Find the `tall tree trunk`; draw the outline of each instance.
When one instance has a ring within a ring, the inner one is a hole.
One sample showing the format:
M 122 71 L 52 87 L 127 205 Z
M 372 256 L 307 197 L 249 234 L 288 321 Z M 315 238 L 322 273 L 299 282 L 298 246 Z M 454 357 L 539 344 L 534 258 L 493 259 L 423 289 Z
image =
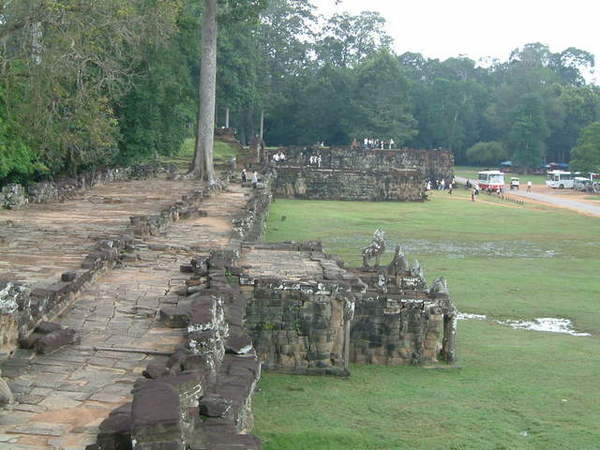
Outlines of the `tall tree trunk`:
M 230 125 L 230 111 L 229 107 L 226 107 L 225 116 L 225 128 L 227 128 L 228 129 Z
M 262 141 L 264 138 L 264 110 L 261 110 L 260 123 L 260 140 Z
M 204 0 L 205 5 L 202 28 L 201 46 L 202 50 L 201 67 L 199 86 L 199 102 L 195 154 L 191 170 L 195 174 L 211 183 L 215 183 L 215 176 L 213 160 L 216 84 L 217 58 L 217 0 Z

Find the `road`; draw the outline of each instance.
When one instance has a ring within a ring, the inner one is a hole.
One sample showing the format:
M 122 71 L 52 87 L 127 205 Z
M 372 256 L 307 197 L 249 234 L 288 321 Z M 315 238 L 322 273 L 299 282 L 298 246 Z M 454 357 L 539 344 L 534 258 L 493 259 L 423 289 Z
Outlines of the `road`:
M 564 198 L 552 195 L 533 192 L 528 193 L 524 190 L 522 191 L 510 191 L 510 194 L 524 199 L 528 199 L 544 203 L 561 208 L 571 209 L 581 213 L 600 217 L 600 206 L 593 205 L 583 202 Z M 465 177 L 455 177 L 457 184 L 465 184 L 467 180 Z M 472 184 L 475 181 L 471 180 Z

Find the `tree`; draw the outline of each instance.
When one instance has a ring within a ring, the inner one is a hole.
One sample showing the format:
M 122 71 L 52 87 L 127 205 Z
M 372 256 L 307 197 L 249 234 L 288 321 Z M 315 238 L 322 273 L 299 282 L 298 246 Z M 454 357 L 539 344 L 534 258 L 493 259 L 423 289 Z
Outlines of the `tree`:
M 379 13 L 371 11 L 364 11 L 357 15 L 352 15 L 348 13 L 336 14 L 327 20 L 315 44 L 318 59 L 321 64 L 329 64 L 340 67 L 351 67 L 361 62 L 374 53 L 383 48 L 390 49 L 392 40 L 384 30 L 385 20 Z
M 176 30 L 160 39 L 149 40 L 146 45 L 140 48 L 142 54 L 136 71 L 137 75 L 131 88 L 115 107 L 118 119 L 120 135 L 117 162 L 121 164 L 128 164 L 139 159 L 157 155 L 170 155 L 179 151 L 195 119 L 196 114 L 195 83 L 192 76 L 197 65 L 198 43 L 199 29 L 198 25 L 200 14 L 195 5 L 188 4 L 176 18 Z
M 0 76 L 5 85 L 5 100 L 7 116 L 14 133 L 33 151 L 35 160 L 49 168 L 52 173 L 73 172 L 111 163 L 118 153 L 119 127 L 116 107 L 139 79 L 144 51 L 148 42 L 169 38 L 175 31 L 181 0 L 158 2 L 151 0 L 104 0 L 90 1 L 68 0 L 20 0 L 10 2 L 2 1 L 0 32 L 2 38 Z
M 467 162 L 478 165 L 496 165 L 507 158 L 508 154 L 504 145 L 500 142 L 490 141 L 492 142 L 479 142 L 466 150 Z
M 514 117 L 508 138 L 513 151 L 513 160 L 521 167 L 525 168 L 536 167 L 542 161 L 544 148 L 544 141 L 548 136 L 550 131 L 547 126 L 546 121 L 543 102 L 541 98 L 538 94 L 526 94 L 520 98 L 520 102 L 513 114 Z
M 589 172 L 600 173 L 600 122 L 594 122 L 585 127 L 582 131 L 576 146 L 571 151 L 571 167 L 575 170 L 585 172 Z
M 217 64 L 217 0 L 205 0 L 202 27 L 201 47 L 202 55 L 200 67 L 199 94 L 199 103 L 197 121 L 197 128 L 194 158 L 192 164 L 191 173 L 203 179 L 206 178 L 209 184 L 213 184 L 215 180 L 213 157 L 215 114 L 216 80 Z
M 202 58 L 201 56 L 199 86 L 198 90 L 199 98 L 195 152 L 190 172 L 195 175 L 207 180 L 210 185 L 216 182 L 213 159 L 216 94 L 216 83 L 217 67 L 218 5 L 217 0 L 204 0 L 204 10 L 202 23 L 201 44 Z M 240 20 L 263 7 L 263 0 L 224 0 L 222 11 L 222 20 Z
M 410 111 L 408 92 L 408 83 L 403 75 L 398 60 L 387 49 L 382 49 L 357 68 L 357 78 L 353 103 L 354 121 L 352 125 L 352 135 L 358 138 L 368 136 L 384 139 L 393 138 L 396 143 L 401 145 L 409 141 L 417 133 L 415 120 Z

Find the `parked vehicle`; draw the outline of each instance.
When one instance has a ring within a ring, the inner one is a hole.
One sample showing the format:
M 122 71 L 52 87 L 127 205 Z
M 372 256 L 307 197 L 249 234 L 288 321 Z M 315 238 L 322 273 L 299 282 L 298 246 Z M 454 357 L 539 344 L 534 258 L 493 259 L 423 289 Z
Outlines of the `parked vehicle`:
M 483 171 L 478 173 L 478 181 L 480 190 L 485 190 L 491 192 L 503 191 L 505 186 L 504 175 L 502 172 L 497 170 L 492 171 Z
M 520 179 L 515 177 L 511 177 L 510 188 L 512 190 L 519 190 L 520 186 Z
M 576 190 L 586 192 L 591 192 L 593 189 L 593 184 L 592 180 L 587 178 L 581 177 L 575 177 L 574 179 L 573 188 Z
M 547 173 L 546 185 L 552 188 L 565 189 L 572 189 L 574 182 L 574 175 L 570 172 L 558 170 L 554 170 Z

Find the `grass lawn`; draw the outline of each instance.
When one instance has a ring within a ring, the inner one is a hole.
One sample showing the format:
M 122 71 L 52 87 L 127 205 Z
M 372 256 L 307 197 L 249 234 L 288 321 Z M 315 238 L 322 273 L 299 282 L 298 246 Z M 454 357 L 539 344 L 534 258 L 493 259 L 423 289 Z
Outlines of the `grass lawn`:
M 180 151 L 176 154 L 171 156 L 161 156 L 160 161 L 165 164 L 174 164 L 182 170 L 186 170 L 192 162 L 194 153 L 195 139 L 191 138 L 185 140 Z M 213 156 L 215 164 L 222 164 L 227 163 L 232 156 L 237 156 L 238 152 L 237 148 L 224 142 L 215 139 L 214 146 L 214 151 Z
M 533 184 L 539 184 L 544 185 L 546 180 L 546 175 L 538 175 L 516 174 L 507 173 L 505 176 L 505 183 L 509 186 L 511 176 L 514 176 L 520 178 L 521 185 L 525 186 L 528 183 L 526 182 L 531 180 Z M 455 176 L 460 176 L 476 180 L 478 176 L 478 172 L 486 170 L 497 170 L 496 168 L 492 168 L 488 169 L 480 167 L 457 166 L 454 170 Z
M 541 317 L 571 318 L 577 331 L 590 332 L 592 338 L 512 329 L 491 321 L 459 321 L 457 344 L 460 369 L 434 370 L 415 367 L 353 366 L 350 380 L 265 374 L 254 397 L 255 433 L 263 439 L 265 449 L 600 449 L 600 257 L 600 220 L 569 212 L 528 205 L 520 207 L 494 202 L 470 202 L 463 190 L 456 190 L 454 196 L 436 192 L 429 203 L 406 203 L 333 202 L 277 200 L 271 209 L 267 241 L 322 239 L 328 251 L 342 255 L 349 264 L 359 264 L 360 248 L 367 245 L 375 228 L 382 227 L 387 233 L 389 258 L 396 243 L 401 244 L 410 260 L 416 257 L 423 263 L 428 280 L 443 275 L 448 279 L 451 295 L 460 311 L 487 315 L 490 319 L 531 319 Z

